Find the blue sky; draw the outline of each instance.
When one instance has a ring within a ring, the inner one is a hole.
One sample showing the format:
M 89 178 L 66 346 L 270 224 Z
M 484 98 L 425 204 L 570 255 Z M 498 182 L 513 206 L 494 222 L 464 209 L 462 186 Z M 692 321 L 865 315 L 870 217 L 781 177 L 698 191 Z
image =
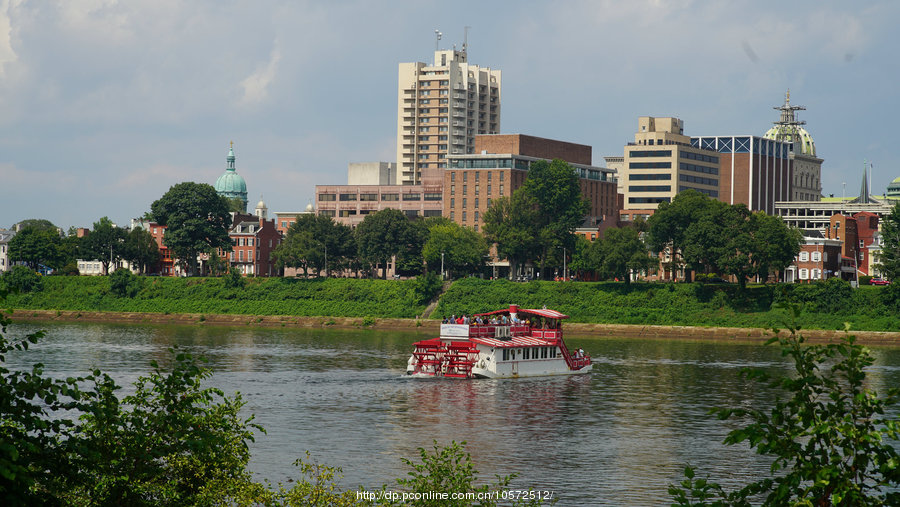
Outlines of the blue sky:
M 503 71 L 501 132 L 535 135 L 591 145 L 596 166 L 608 155 L 621 155 L 641 115 L 681 117 L 688 135 L 763 134 L 771 125 L 789 87 L 793 103 L 808 107 L 798 114 L 814 137 L 823 165 L 824 194 L 858 194 L 864 158 L 874 165 L 872 189 L 880 193 L 900 172 L 900 156 L 890 136 L 900 115 L 897 87 L 900 2 L 630 1 L 403 2 L 326 1 L 0 0 L 0 228 L 27 218 L 46 218 L 63 227 L 88 226 L 104 215 L 122 225 L 142 214 L 172 185 L 182 181 L 213 182 L 224 171 L 228 142 L 234 140 L 238 171 L 247 180 L 251 205 L 262 195 L 272 211 L 302 210 L 313 197 L 315 184 L 345 184 L 347 162 L 395 160 L 397 63 L 407 61 L 431 61 L 436 29 L 442 32 L 441 48 L 462 44 L 464 27 L 469 25 L 469 61 Z

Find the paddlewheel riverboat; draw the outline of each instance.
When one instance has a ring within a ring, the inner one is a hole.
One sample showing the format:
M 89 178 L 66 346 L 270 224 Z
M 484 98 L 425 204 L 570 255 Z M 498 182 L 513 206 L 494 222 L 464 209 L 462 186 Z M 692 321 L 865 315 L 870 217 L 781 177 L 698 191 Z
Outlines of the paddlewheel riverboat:
M 564 343 L 561 321 L 569 317 L 557 311 L 546 309 L 519 309 L 517 305 L 512 305 L 507 309 L 474 315 L 468 324 L 442 323 L 439 337 L 414 343 L 415 348 L 408 362 L 407 373 L 413 375 L 459 378 L 506 378 L 589 373 L 592 368 L 591 358 L 581 351 L 570 352 Z M 482 324 L 475 324 L 471 320 L 481 320 Z

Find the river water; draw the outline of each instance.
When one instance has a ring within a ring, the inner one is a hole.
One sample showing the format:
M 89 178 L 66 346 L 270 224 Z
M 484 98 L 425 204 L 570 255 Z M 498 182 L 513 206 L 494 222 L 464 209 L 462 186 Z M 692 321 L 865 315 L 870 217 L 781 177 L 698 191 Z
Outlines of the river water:
M 377 488 L 384 484 L 397 491 L 395 480 L 410 471 L 400 459 L 418 457 L 417 448 L 464 440 L 482 480 L 517 472 L 514 487 L 552 491 L 560 505 L 667 505 L 667 486 L 680 480 L 685 462 L 724 485 L 739 485 L 767 473 L 769 462 L 740 446 L 726 446 L 720 443 L 737 422 L 722 422 L 706 414 L 712 406 L 747 406 L 771 401 L 769 392 L 739 378 L 741 367 L 759 367 L 776 373 L 789 367 L 774 345 L 567 337 L 569 347 L 582 347 L 595 359 L 594 373 L 585 376 L 475 381 L 415 379 L 403 375 L 412 343 L 431 335 L 377 330 L 357 330 L 135 325 L 45 324 L 48 336 L 26 353 L 11 354 L 7 359 L 13 369 L 44 362 L 48 374 L 61 377 L 84 374 L 97 366 L 127 388 L 138 376 L 148 373 L 150 360 L 168 361 L 167 349 L 174 345 L 207 357 L 214 375 L 208 382 L 230 394 L 239 390 L 248 402 L 245 408 L 268 431 L 252 445 L 252 468 L 258 478 L 275 483 L 298 477 L 292 462 L 309 452 L 317 462 L 342 467 L 344 487 Z M 877 361 L 870 373 L 871 388 L 881 391 L 900 382 L 900 349 L 875 349 Z M 14 336 L 37 328 L 31 324 L 14 325 L 9 331 Z

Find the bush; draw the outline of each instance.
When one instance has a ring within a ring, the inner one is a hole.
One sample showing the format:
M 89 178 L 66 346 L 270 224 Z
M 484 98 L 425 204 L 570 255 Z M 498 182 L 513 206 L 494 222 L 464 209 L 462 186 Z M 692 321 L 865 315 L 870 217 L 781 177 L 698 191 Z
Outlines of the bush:
M 243 288 L 245 284 L 245 280 L 237 267 L 231 266 L 228 271 L 228 272 L 224 277 L 224 286 L 227 288 Z
M 119 268 L 108 276 L 109 282 L 109 288 L 110 292 L 120 297 L 134 298 L 141 290 L 141 279 L 130 272 L 127 268 Z
M 712 410 L 720 420 L 737 419 L 751 422 L 747 426 L 731 431 L 725 440 L 727 446 L 745 442 L 759 454 L 773 456 L 772 477 L 762 479 L 729 493 L 718 484 L 705 479 L 695 479 L 694 471 L 689 465 L 685 470 L 685 480 L 668 488 L 676 505 L 750 505 L 750 499 L 765 496 L 764 505 L 898 505 L 900 501 L 900 456 L 892 443 L 900 438 L 900 423 L 895 416 L 885 416 L 887 409 L 900 402 L 900 390 L 889 387 L 883 399 L 867 388 L 865 369 L 875 362 L 866 348 L 855 343 L 854 337 L 847 335 L 840 344 L 807 346 L 795 327 L 788 338 L 771 338 L 768 343 L 779 343 L 783 354 L 791 358 L 796 370 L 794 374 L 774 379 L 761 370 L 744 370 L 746 377 L 779 393 L 774 406 L 761 408 L 724 408 Z
M 59 274 L 66 276 L 80 276 L 80 272 L 76 262 L 70 262 L 61 268 Z
M 40 291 L 43 287 L 43 281 L 42 277 L 26 266 L 14 266 L 3 274 L 0 280 L 6 289 L 12 291 L 17 291 L 21 293 L 26 293 Z

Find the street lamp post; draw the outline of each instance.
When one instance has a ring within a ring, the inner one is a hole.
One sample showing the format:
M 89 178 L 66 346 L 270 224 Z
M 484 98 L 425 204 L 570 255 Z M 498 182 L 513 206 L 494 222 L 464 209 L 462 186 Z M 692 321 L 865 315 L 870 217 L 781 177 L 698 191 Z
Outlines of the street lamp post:
M 442 252 L 441 255 L 441 276 L 442 282 L 444 279 L 444 252 Z

